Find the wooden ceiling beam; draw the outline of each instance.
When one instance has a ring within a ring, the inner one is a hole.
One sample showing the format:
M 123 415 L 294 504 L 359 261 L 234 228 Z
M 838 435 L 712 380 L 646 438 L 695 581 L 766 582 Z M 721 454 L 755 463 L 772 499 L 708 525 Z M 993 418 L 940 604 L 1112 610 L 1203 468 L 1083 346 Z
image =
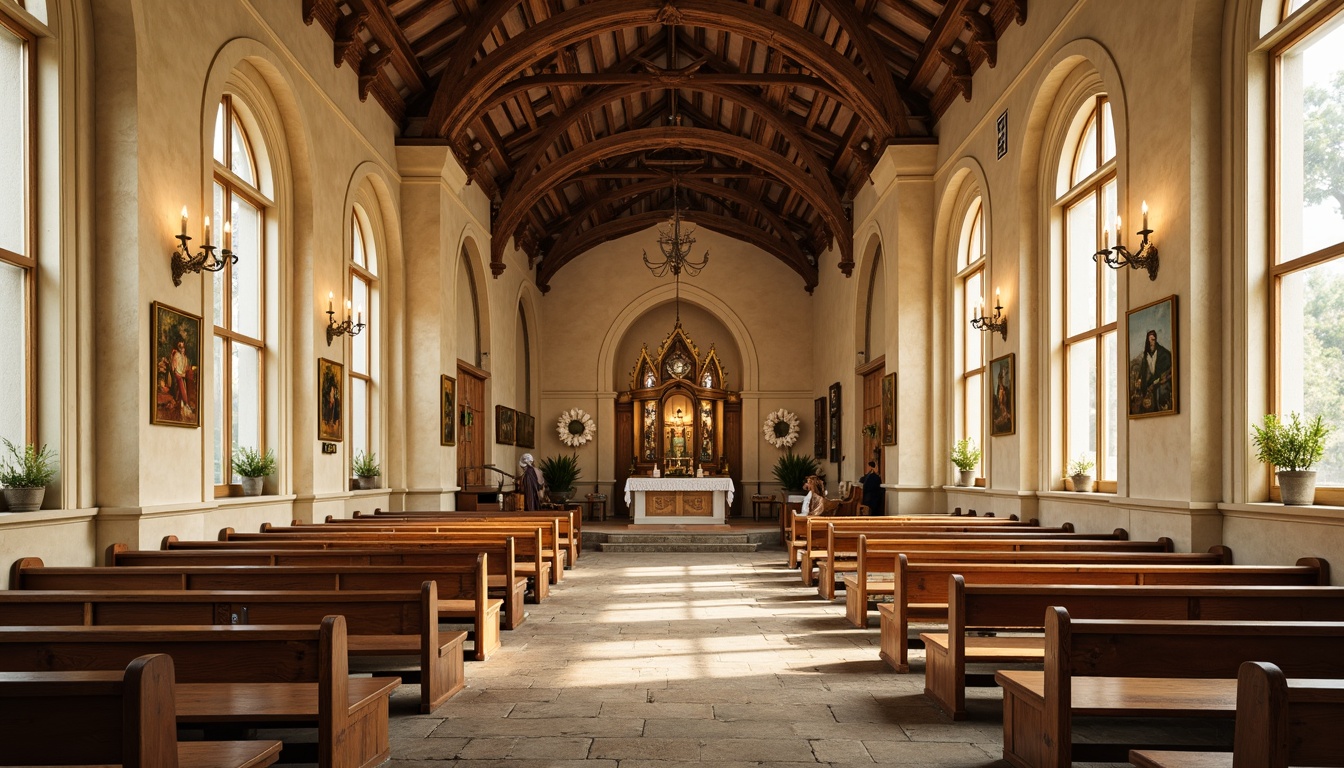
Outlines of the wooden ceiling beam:
M 906 79 L 905 85 L 907 93 L 925 91 L 938 67 L 943 63 L 942 52 L 956 40 L 964 28 L 963 9 L 973 0 L 948 0 L 931 29 L 914 67 Z
M 389 51 L 391 62 L 401 78 L 405 82 L 412 97 L 425 90 L 427 78 L 408 42 L 402 29 L 393 18 L 385 3 L 378 0 L 347 0 L 354 8 L 357 3 L 368 13 L 366 25 L 373 38 L 378 41 L 380 48 Z

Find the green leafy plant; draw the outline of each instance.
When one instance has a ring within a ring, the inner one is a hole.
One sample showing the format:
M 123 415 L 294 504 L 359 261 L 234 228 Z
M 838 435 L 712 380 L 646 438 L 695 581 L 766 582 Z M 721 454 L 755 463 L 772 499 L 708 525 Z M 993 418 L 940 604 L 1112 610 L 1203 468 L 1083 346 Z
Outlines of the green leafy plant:
M 578 459 L 576 455 L 567 456 L 563 455 L 545 458 L 538 464 L 538 468 L 548 488 L 553 491 L 564 492 L 573 490 L 574 485 L 581 475 Z
M 12 459 L 7 459 L 0 463 L 0 485 L 10 488 L 39 488 L 47 486 L 57 474 L 56 453 L 45 445 L 38 447 L 32 444 L 27 444 L 21 448 L 4 438 L 4 443 Z
M 1095 466 L 1095 462 L 1087 456 L 1083 455 L 1068 464 L 1068 476 L 1088 475 Z
M 794 492 L 801 492 L 805 481 L 809 475 L 818 474 L 818 466 L 815 459 L 811 455 L 803 454 L 796 454 L 789 450 L 778 458 L 772 470 L 774 477 L 782 486 L 785 491 Z
M 1323 458 L 1326 439 L 1333 428 L 1324 423 L 1320 415 L 1309 421 L 1303 421 L 1297 412 L 1292 412 L 1286 422 L 1274 414 L 1267 414 L 1264 418 L 1264 426 L 1252 425 L 1254 445 L 1257 451 L 1257 459 L 1285 471 L 1302 471 Z
M 366 453 L 361 451 L 356 453 L 352 463 L 352 473 L 358 477 L 375 477 L 380 476 L 381 472 L 380 466 L 376 457 L 376 453 Z
M 956 442 L 951 453 L 951 460 L 960 471 L 972 471 L 979 464 L 983 452 L 975 446 L 974 441 L 969 438 L 962 438 Z
M 253 448 L 247 447 L 237 447 L 234 452 L 232 460 L 232 466 L 234 473 L 242 477 L 264 477 L 273 474 L 276 469 L 276 460 L 273 451 L 268 449 L 264 454 Z

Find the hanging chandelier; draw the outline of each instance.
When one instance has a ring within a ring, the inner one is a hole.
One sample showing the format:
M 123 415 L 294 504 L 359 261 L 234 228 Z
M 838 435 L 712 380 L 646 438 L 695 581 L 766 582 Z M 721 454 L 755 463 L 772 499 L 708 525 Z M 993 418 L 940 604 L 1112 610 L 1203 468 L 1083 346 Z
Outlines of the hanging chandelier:
M 643 254 L 644 263 L 651 271 L 654 277 L 660 278 L 670 273 L 678 278 L 684 272 L 690 277 L 696 277 L 707 264 L 710 252 L 706 251 L 698 261 L 690 258 L 695 241 L 693 227 L 683 232 L 678 203 L 678 183 L 674 178 L 672 199 L 673 203 L 671 220 L 667 226 L 659 228 L 658 244 L 664 258 L 659 261 L 651 260 L 645 250 Z

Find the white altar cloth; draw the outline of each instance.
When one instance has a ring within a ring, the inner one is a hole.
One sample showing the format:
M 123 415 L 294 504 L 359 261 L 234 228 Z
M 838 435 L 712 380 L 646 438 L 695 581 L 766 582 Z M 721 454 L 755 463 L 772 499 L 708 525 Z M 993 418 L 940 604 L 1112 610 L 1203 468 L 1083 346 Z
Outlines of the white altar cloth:
M 731 505 L 734 498 L 734 486 L 730 477 L 707 477 L 703 478 L 687 477 L 664 477 L 660 478 L 644 477 L 629 477 L 625 487 L 625 501 L 628 506 L 632 501 L 632 492 L 656 490 L 685 491 L 726 491 L 726 502 Z
M 631 510 L 632 522 L 637 525 L 647 524 L 702 525 L 725 523 L 727 512 L 734 495 L 732 478 L 724 477 L 695 478 L 691 477 L 655 478 L 648 477 L 631 477 L 626 480 L 625 499 Z M 650 493 L 657 495 L 677 494 L 678 500 L 682 493 L 703 494 L 708 493 L 712 497 L 711 514 L 681 514 L 679 500 L 676 514 L 649 514 L 650 508 L 647 497 Z

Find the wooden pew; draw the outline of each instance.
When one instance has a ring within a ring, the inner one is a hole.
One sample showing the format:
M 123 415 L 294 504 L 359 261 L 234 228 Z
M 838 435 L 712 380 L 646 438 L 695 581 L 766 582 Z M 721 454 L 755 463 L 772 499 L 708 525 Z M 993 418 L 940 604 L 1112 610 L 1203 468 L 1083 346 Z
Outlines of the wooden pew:
M 569 568 L 574 564 L 578 549 L 575 537 L 571 535 L 573 529 L 573 516 L 532 513 L 528 517 L 498 518 L 456 518 L 436 519 L 432 518 L 402 519 L 384 517 L 344 519 L 332 519 L 320 526 L 300 526 L 278 527 L 263 523 L 261 532 L 300 532 L 319 528 L 330 531 L 343 531 L 424 532 L 430 534 L 441 532 L 459 532 L 467 530 L 530 530 L 538 527 L 542 532 L 545 547 L 549 550 L 547 559 L 554 563 L 556 567 Z
M 808 563 L 824 556 L 828 526 L 834 525 L 838 531 L 880 533 L 891 531 L 893 537 L 899 532 L 932 532 L 967 533 L 1021 528 L 1043 533 L 1073 532 L 1073 525 L 1068 523 L 1058 528 L 1041 528 L 1035 520 L 1025 523 L 1013 519 L 932 517 L 866 517 L 854 519 L 842 519 L 830 516 L 812 516 L 798 515 L 794 518 L 792 535 L 789 543 L 790 567 L 803 566 L 805 584 L 811 586 L 811 574 Z
M 240 590 L 247 591 L 322 590 L 418 590 L 425 581 L 437 582 L 439 617 L 470 621 L 473 626 L 474 657 L 481 662 L 500 646 L 500 616 L 502 600 L 487 597 L 484 555 L 475 567 L 451 566 L 227 566 L 45 567 L 40 558 L 21 558 L 11 569 L 10 589 L 73 590 Z
M 1137 768 L 1288 768 L 1292 766 L 1344 766 L 1344 730 L 1338 726 L 1344 719 L 1344 679 L 1289 679 L 1275 664 L 1247 661 L 1241 665 L 1237 680 L 1236 723 L 1233 753 L 1132 750 L 1128 759 Z
M 176 710 L 178 724 L 317 724 L 317 764 L 322 768 L 372 768 L 389 759 L 388 697 L 401 684 L 398 678 L 349 676 L 345 624 L 342 616 L 328 616 L 317 626 L 0 627 L 0 671 L 31 672 L 122 668 L 138 657 L 150 653 L 164 653 L 172 657 L 176 674 Z
M 1300 558 L 1295 566 L 1117 565 L 1063 564 L 998 564 L 943 562 L 938 563 L 910 563 L 904 554 L 898 555 L 893 603 L 880 604 L 881 657 L 898 672 L 908 672 L 909 621 L 941 623 L 947 619 L 949 576 L 960 573 L 968 584 L 1063 584 L 1126 585 L 1130 586 L 1176 584 L 1314 586 L 1329 584 L 1329 565 L 1317 558 Z
M 461 521 L 481 520 L 492 521 L 522 520 L 527 521 L 543 518 L 558 518 L 561 538 L 569 553 L 569 563 L 573 566 L 582 554 L 582 534 L 583 510 L 579 504 L 573 503 L 560 510 L 515 511 L 493 514 L 464 511 L 406 511 L 392 512 L 376 509 L 370 515 L 356 511 L 353 517 L 342 520 L 329 515 L 325 522 L 358 522 L 366 520 L 395 520 L 418 521 L 432 520 Z
M 464 687 L 463 648 L 466 632 L 440 630 L 437 611 L 437 585 L 433 580 L 424 582 L 419 591 L 225 591 L 203 590 L 140 591 L 70 591 L 0 590 L 0 626 L 49 626 L 232 625 L 319 624 L 326 615 L 342 615 L 346 620 L 349 655 L 378 661 L 386 657 L 417 657 L 419 671 L 373 672 L 421 684 L 421 711 L 428 714 Z
M 1004 759 L 1017 768 L 1066 768 L 1074 761 L 1123 762 L 1133 744 L 1072 743 L 1072 719 L 1075 715 L 1103 717 L 1234 717 L 1236 707 L 1238 670 L 1244 661 L 1259 660 L 1277 664 L 1289 677 L 1344 678 L 1344 659 L 1339 652 L 1344 636 L 1344 622 L 1279 622 L 1112 620 L 1073 620 L 1063 607 L 1051 607 L 1047 612 L 1044 671 L 1002 670 L 995 675 L 1004 690 Z
M 0 721 L 7 725 L 0 760 L 2 766 L 35 766 L 118 765 L 127 768 L 264 768 L 274 763 L 282 749 L 279 741 L 222 741 L 177 742 L 173 659 L 164 654 L 152 654 L 133 659 L 124 671 L 0 672 Z
M 965 687 L 972 684 L 994 684 L 976 677 L 968 683 L 967 664 L 1041 662 L 1044 658 L 1044 638 L 1040 636 L 967 636 L 970 629 L 1005 629 L 1017 631 L 1042 631 L 1046 607 L 1064 606 L 1073 618 L 1198 619 L 1276 621 L 1344 621 L 1344 587 L 1211 586 L 1191 585 L 1126 587 L 1122 586 L 967 584 L 961 575 L 950 575 L 946 633 L 921 633 L 926 652 L 925 692 L 939 708 L 954 719 L 965 718 Z
M 440 545 L 433 549 L 406 549 L 389 546 L 350 547 L 332 548 L 318 543 L 307 547 L 276 548 L 257 546 L 207 549 L 130 550 L 123 544 L 111 544 L 106 554 L 106 565 L 128 567 L 159 565 L 262 565 L 320 566 L 325 565 L 371 566 L 380 565 L 472 565 L 480 554 L 486 555 L 487 581 L 492 596 L 499 595 L 503 601 L 501 628 L 512 630 L 525 620 L 524 604 L 528 582 L 526 577 L 518 575 L 514 558 L 514 538 L 509 537 L 495 542 L 476 542 L 468 544 Z

